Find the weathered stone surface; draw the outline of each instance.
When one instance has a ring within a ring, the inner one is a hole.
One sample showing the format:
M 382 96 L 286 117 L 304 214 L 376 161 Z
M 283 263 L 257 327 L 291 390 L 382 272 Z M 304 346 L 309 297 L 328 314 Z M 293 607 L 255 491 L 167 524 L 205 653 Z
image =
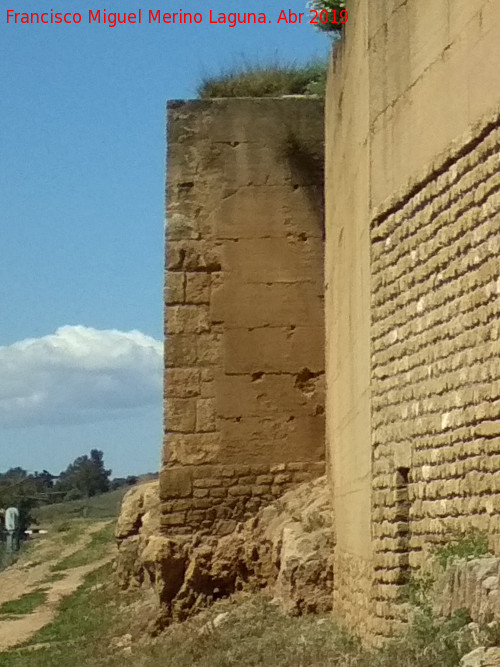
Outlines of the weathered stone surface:
M 185 277 L 183 272 L 170 272 L 167 277 L 165 285 L 165 302 L 169 305 L 184 303 L 185 297 Z
M 232 329 L 227 332 L 226 337 L 225 369 L 229 374 L 282 373 L 297 373 L 305 367 L 314 372 L 322 372 L 324 368 L 324 355 L 322 347 L 323 333 L 318 327 L 295 327 L 277 327 L 250 329 L 246 328 Z
M 201 383 L 200 370 L 197 368 L 177 368 L 173 369 L 167 368 L 165 371 L 165 394 L 166 398 L 187 398 L 199 396 L 201 391 Z
M 163 468 L 160 473 L 159 488 L 160 495 L 163 499 L 188 497 L 192 494 L 193 484 L 192 476 L 189 468 L 178 467 L 173 468 Z
M 142 524 L 142 518 L 146 512 L 155 508 L 158 503 L 157 492 L 157 482 L 152 482 L 135 486 L 128 491 L 124 497 L 115 530 L 115 535 L 119 540 L 138 533 Z
M 225 282 L 218 290 L 214 291 L 211 301 L 211 320 L 223 320 L 227 328 L 246 328 L 288 326 L 307 326 L 312 322 L 322 321 L 323 313 L 323 285 L 297 280 L 290 283 L 271 283 L 261 282 L 254 284 L 247 284 L 235 277 Z
M 196 424 L 196 399 L 192 398 L 172 398 L 167 399 L 165 406 L 165 423 L 168 431 L 176 433 L 194 433 Z
M 492 667 L 496 667 L 500 662 L 491 662 L 487 657 L 488 652 L 492 658 L 492 653 L 484 647 L 478 647 L 470 652 L 461 659 L 460 663 L 460 667 L 484 667 L 492 665 Z M 500 657 L 499 652 L 496 656 Z M 496 652 L 496 649 L 493 650 Z
M 225 597 L 239 590 L 255 590 L 266 589 L 291 613 L 323 612 L 331 608 L 332 600 L 333 574 L 332 566 L 333 550 L 332 515 L 325 478 L 319 478 L 313 482 L 302 485 L 282 496 L 279 501 L 268 506 L 247 522 L 239 525 L 234 532 L 219 539 L 213 536 L 202 539 L 197 535 L 167 537 L 145 527 L 140 512 L 134 520 L 139 529 L 135 535 L 120 533 L 117 567 L 121 586 L 136 585 L 148 580 L 157 593 L 163 622 L 182 620 L 221 597 Z M 123 502 L 126 517 L 137 512 L 136 505 L 130 505 L 137 492 Z
M 130 535 L 119 542 L 119 552 L 114 565 L 114 571 L 119 585 L 123 588 L 132 588 L 141 586 L 144 580 L 144 568 L 141 557 L 140 550 L 140 540 L 139 535 Z
M 186 273 L 185 294 L 185 299 L 186 303 L 199 304 L 208 304 L 210 301 L 210 284 L 211 286 L 210 274 L 204 273 Z M 168 280 L 168 274 L 167 276 L 167 282 Z
M 323 249 L 323 103 L 319 100 L 300 98 L 256 100 L 209 100 L 201 102 L 178 102 L 168 107 L 167 215 L 165 274 L 165 366 L 163 466 L 190 468 L 195 482 L 207 465 L 264 465 L 263 475 L 276 463 L 307 463 L 282 486 L 278 484 L 260 485 L 256 494 L 242 475 L 213 487 L 207 496 L 180 495 L 175 509 L 171 491 L 164 499 L 163 529 L 170 535 L 185 529 L 222 534 L 294 485 L 311 477 L 312 464 L 324 461 L 324 400 Z M 306 386 L 300 380 L 303 374 L 312 376 Z
M 216 461 L 221 447 L 220 434 L 212 432 L 210 433 L 169 433 L 165 440 L 165 452 L 169 464 L 188 465 L 197 465 L 209 463 Z M 194 421 L 192 429 L 194 432 L 196 412 L 194 415 Z
M 440 573 L 434 593 L 434 611 L 437 615 L 449 616 L 461 609 L 466 609 L 474 622 L 484 626 L 494 620 L 500 620 L 500 560 L 492 555 L 470 560 L 464 559 L 458 559 L 449 564 L 444 573 Z
M 234 273 L 242 283 L 273 283 L 277 285 L 286 283 L 318 281 L 318 269 L 321 265 L 323 257 L 323 244 L 321 239 L 312 237 L 308 242 L 297 241 L 291 238 L 282 239 L 270 238 L 243 239 L 238 242 L 227 242 L 223 248 L 223 259 L 224 265 L 232 267 Z
M 167 369 L 181 367 L 192 366 L 196 364 L 197 360 L 197 341 L 198 337 L 194 334 L 187 335 L 182 333 L 177 334 L 172 334 L 167 337 L 165 348 L 165 365 Z M 168 378 L 166 381 L 168 386 Z
M 142 583 L 144 574 L 140 554 L 142 547 L 141 539 L 143 535 L 151 535 L 159 531 L 160 504 L 157 481 L 136 486 L 129 490 L 124 497 L 115 530 L 118 546 L 118 555 L 115 562 L 115 570 L 118 582 L 122 586 L 137 586 Z
M 196 407 L 196 432 L 212 432 L 216 430 L 216 417 L 214 400 L 211 398 L 202 398 L 197 400 Z

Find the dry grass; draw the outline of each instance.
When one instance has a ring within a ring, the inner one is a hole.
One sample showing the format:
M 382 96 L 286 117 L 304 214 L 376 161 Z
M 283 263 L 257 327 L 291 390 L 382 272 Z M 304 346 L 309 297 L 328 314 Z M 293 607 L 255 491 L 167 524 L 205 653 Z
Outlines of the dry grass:
M 217 603 L 210 609 L 184 623 L 171 626 L 159 638 L 151 639 L 145 633 L 148 613 L 138 593 L 126 594 L 118 592 L 110 582 L 111 569 L 107 566 L 89 576 L 84 586 L 64 602 L 55 621 L 41 631 L 30 641 L 31 645 L 43 645 L 37 650 L 17 650 L 2 654 L 0 661 L 4 667 L 54 667 L 73 663 L 98 667 L 292 667 L 420 667 L 457 667 L 461 656 L 471 647 L 465 629 L 466 617 L 456 617 L 444 623 L 436 623 L 429 615 L 417 614 L 415 622 L 405 639 L 386 646 L 384 650 L 372 653 L 363 650 L 358 641 L 335 625 L 330 616 L 289 617 L 265 595 L 241 595 Z
M 265 595 L 241 594 L 220 602 L 184 623 L 173 625 L 153 640 L 145 631 L 156 612 L 143 592 L 126 593 L 119 591 L 113 581 L 111 564 L 90 574 L 82 587 L 63 601 L 56 619 L 35 635 L 26 647 L 1 653 L 0 660 L 1 667 L 56 667 L 73 664 L 116 667 L 394 667 L 457 667 L 462 656 L 471 649 L 471 639 L 467 616 L 462 614 L 438 623 L 432 616 L 428 605 L 416 605 L 413 623 L 404 637 L 375 652 L 366 651 L 355 638 L 335 625 L 330 615 L 294 617 L 285 614 Z M 110 527 L 106 525 L 78 558 L 97 560 L 112 539 Z M 63 532 L 55 535 L 59 541 Z
M 16 599 L 8 601 L 0 605 L 0 616 L 5 615 L 14 616 L 30 614 L 32 612 L 38 607 L 45 602 L 46 596 L 46 591 L 41 588 L 28 593 L 27 593 Z
M 198 96 L 203 99 L 212 98 L 245 97 L 277 97 L 285 95 L 323 95 L 326 81 L 326 62 L 318 61 L 301 66 L 290 64 L 243 65 L 223 72 L 218 75 L 206 77 L 198 87 Z

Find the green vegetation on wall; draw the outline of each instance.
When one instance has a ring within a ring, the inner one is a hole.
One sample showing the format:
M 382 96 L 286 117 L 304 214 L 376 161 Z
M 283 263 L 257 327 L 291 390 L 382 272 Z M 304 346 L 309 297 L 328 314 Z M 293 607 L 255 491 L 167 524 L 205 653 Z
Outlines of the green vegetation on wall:
M 203 80 L 198 89 L 198 94 L 201 99 L 237 97 L 279 97 L 285 95 L 324 95 L 326 80 L 326 63 L 322 61 L 316 61 L 301 66 L 292 64 L 265 64 L 245 65 L 233 68 L 217 75 L 207 77 Z
M 312 15 L 315 27 L 324 32 L 338 33 L 342 30 L 342 25 L 347 22 L 348 13 L 347 13 L 345 0 L 311 0 L 308 4 L 309 9 L 313 11 L 315 10 L 319 13 L 316 16 Z M 329 12 L 327 16 L 325 12 Z

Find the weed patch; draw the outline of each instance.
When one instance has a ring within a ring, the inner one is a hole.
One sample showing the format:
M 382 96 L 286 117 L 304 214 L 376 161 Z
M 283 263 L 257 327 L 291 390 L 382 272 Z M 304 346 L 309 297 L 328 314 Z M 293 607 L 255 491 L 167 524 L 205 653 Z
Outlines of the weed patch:
M 62 604 L 59 614 L 53 623 L 39 632 L 29 644 L 43 644 L 37 651 L 24 649 L 2 654 L 2 667 L 55 667 L 73 663 L 104 667 L 233 667 L 402 667 L 455 667 L 470 645 L 464 626 L 469 619 L 459 615 L 439 624 L 423 613 L 417 614 L 405 637 L 375 652 L 365 651 L 357 640 L 334 624 L 331 616 L 316 616 L 292 617 L 285 614 L 267 596 L 242 594 L 215 604 L 212 608 L 181 624 L 174 624 L 156 639 L 142 640 L 136 635 L 134 607 L 123 606 L 134 602 L 134 598 L 115 591 L 107 584 L 111 573 L 111 566 L 106 566 L 88 577 L 84 585 Z M 130 640 L 123 642 L 125 635 Z
M 49 575 L 44 579 L 42 581 L 43 584 L 47 584 L 55 582 L 64 579 L 66 575 L 65 572 L 53 572 L 55 573 Z
M 15 616 L 30 614 L 38 607 L 45 602 L 47 595 L 45 589 L 37 589 L 18 598 L 17 599 L 8 601 L 0 605 L 0 615 Z
M 473 531 L 452 541 L 445 545 L 436 548 L 433 555 L 435 559 L 444 570 L 453 560 L 460 559 L 470 560 L 476 558 L 488 555 L 489 551 L 488 538 L 488 534 L 478 531 Z
M 102 558 L 106 555 L 113 537 L 114 531 L 114 523 L 109 523 L 100 530 L 91 535 L 90 543 L 85 547 L 57 563 L 51 568 L 52 572 L 57 572 L 74 568 L 89 564 Z
M 382 649 L 375 653 L 364 655 L 355 667 L 437 667 L 457 667 L 461 658 L 472 649 L 472 639 L 466 627 L 470 620 L 469 616 L 464 612 L 459 612 L 444 621 L 438 621 L 425 611 L 418 609 L 415 613 L 412 621 L 406 634 L 399 640 L 387 643 Z
M 411 622 L 405 635 L 376 651 L 364 650 L 359 641 L 336 625 L 330 616 L 314 616 L 292 617 L 287 615 L 264 594 L 241 594 L 216 603 L 209 609 L 181 624 L 174 624 L 153 640 L 143 633 L 147 620 L 140 592 L 124 593 L 117 590 L 110 581 L 112 577 L 111 565 L 106 565 L 88 576 L 84 583 L 73 595 L 64 599 L 55 620 L 36 634 L 25 647 L 2 653 L 0 659 L 1 667 L 56 667 L 73 663 L 98 667 L 278 667 L 436 667 L 456 667 L 462 658 L 474 645 L 468 614 L 461 612 L 444 621 L 433 617 L 429 600 L 433 581 L 429 575 L 421 575 L 408 581 L 406 599 L 412 606 Z M 96 559 L 110 543 L 113 526 L 109 525 L 93 535 L 92 543 L 78 555 L 78 561 L 66 559 L 58 564 L 59 568 L 76 566 Z M 61 572 L 54 572 L 52 576 L 61 576 Z M 496 636 L 492 629 L 492 642 Z
M 245 65 L 228 70 L 217 75 L 205 78 L 198 88 L 198 94 L 201 99 L 214 98 L 243 97 L 277 97 L 285 95 L 316 95 L 323 96 L 326 84 L 326 64 L 322 62 L 314 62 L 301 66 L 290 64 L 283 64 Z
M 64 599 L 60 607 L 58 615 L 52 623 L 41 630 L 22 648 L 1 653 L 0 660 L 1 667 L 58 667 L 71 664 L 94 665 L 98 666 L 106 664 L 109 657 L 107 644 L 104 640 L 106 633 L 113 624 L 117 622 L 117 609 L 109 589 L 99 585 L 110 580 L 112 574 L 110 564 L 88 575 L 84 584 L 72 595 Z M 29 648 L 41 645 L 40 649 Z

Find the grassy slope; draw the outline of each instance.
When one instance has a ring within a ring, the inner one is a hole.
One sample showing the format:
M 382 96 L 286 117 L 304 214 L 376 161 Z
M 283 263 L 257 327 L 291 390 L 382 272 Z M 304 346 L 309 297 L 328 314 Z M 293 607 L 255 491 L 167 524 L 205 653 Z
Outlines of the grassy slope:
M 24 615 L 32 612 L 46 600 L 46 592 L 42 589 L 39 589 L 23 595 L 15 600 L 8 601 L 0 605 L 0 622 L 2 615 Z
M 56 562 L 51 569 L 55 573 L 86 565 L 99 560 L 105 556 L 114 537 L 114 523 L 110 522 L 101 529 L 91 535 L 90 541 L 86 548 L 78 551 L 60 561 Z
M 114 491 L 90 498 L 88 501 L 80 500 L 71 501 L 44 506 L 37 509 L 34 513 L 36 519 L 42 529 L 45 524 L 59 521 L 70 520 L 76 518 L 101 519 L 116 518 L 119 513 L 122 500 L 124 495 L 131 487 L 127 486 Z
M 384 651 L 373 654 L 363 651 L 358 642 L 335 626 L 330 616 L 287 617 L 268 599 L 261 595 L 236 597 L 231 600 L 221 601 L 205 612 L 183 624 L 173 626 L 155 640 L 147 639 L 144 631 L 148 620 L 148 612 L 138 592 L 124 593 L 117 590 L 112 581 L 112 565 L 107 565 L 89 575 L 84 585 L 64 601 L 54 622 L 40 631 L 30 640 L 29 645 L 43 645 L 36 650 L 20 649 L 3 653 L 0 657 L 1 667 L 56 667 L 74 664 L 119 667 L 301 667 L 453 667 L 457 666 L 461 655 L 468 651 L 468 642 L 458 640 L 464 621 L 455 619 L 443 625 L 435 624 L 429 617 L 421 616 L 405 641 L 388 646 Z M 95 533 L 96 538 L 79 556 L 79 562 L 97 560 L 104 544 L 111 539 L 111 528 Z

